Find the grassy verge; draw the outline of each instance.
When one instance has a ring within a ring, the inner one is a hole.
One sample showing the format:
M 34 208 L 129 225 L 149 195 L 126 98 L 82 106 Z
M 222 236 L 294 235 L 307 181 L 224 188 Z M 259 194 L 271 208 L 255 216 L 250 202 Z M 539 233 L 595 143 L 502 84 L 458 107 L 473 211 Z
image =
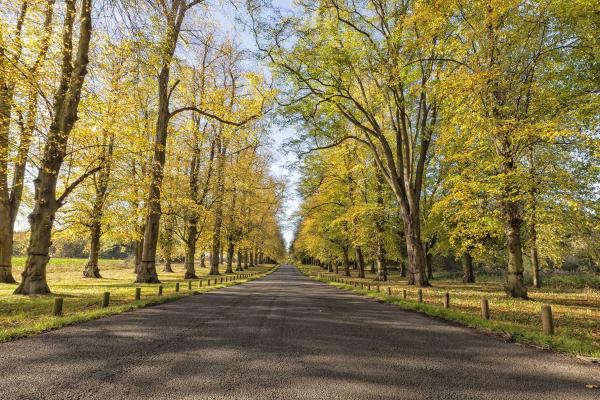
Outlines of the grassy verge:
M 423 289 L 423 303 L 417 302 L 417 288 L 408 286 L 405 281 L 396 276 L 390 282 L 375 282 L 373 274 L 364 279 L 342 277 L 313 266 L 301 266 L 302 272 L 310 277 L 350 291 L 396 305 L 406 310 L 415 311 L 500 335 L 505 339 L 533 345 L 552 350 L 596 358 L 600 358 L 600 293 L 593 290 L 579 290 L 566 292 L 543 289 L 531 291 L 529 301 L 510 299 L 506 297 L 500 284 L 492 282 L 467 285 L 453 281 L 432 281 L 433 287 Z M 556 335 L 547 335 L 542 332 L 540 310 L 542 304 L 552 304 L 556 328 Z M 481 318 L 480 304 L 482 296 L 489 299 L 491 320 Z M 333 277 L 355 281 L 359 286 L 332 281 Z M 450 309 L 443 308 L 443 300 L 446 292 L 450 293 Z M 388 295 L 388 287 L 392 291 L 392 295 Z M 406 300 L 403 296 L 405 289 L 407 294 Z M 379 284 L 380 291 L 375 290 Z
M 131 266 L 120 260 L 101 260 L 100 265 L 101 279 L 82 279 L 82 270 L 86 260 L 68 259 L 52 259 L 48 268 L 48 281 L 53 294 L 46 296 L 19 296 L 11 295 L 17 285 L 11 284 L 0 284 L 0 343 L 73 324 L 179 299 L 191 295 L 203 293 L 214 289 L 241 283 L 266 275 L 274 269 L 272 265 L 264 265 L 256 267 L 249 271 L 220 276 L 224 282 L 215 284 L 215 278 L 210 276 L 212 286 L 207 286 L 208 269 L 198 269 L 197 273 L 203 285 L 199 287 L 199 280 L 192 281 L 192 289 L 188 290 L 188 282 L 182 279 L 184 269 L 182 265 L 173 265 L 174 273 L 158 272 L 163 288 L 163 295 L 158 297 L 158 285 L 134 284 L 135 275 Z M 64 297 L 63 316 L 58 317 L 52 316 L 52 307 L 55 297 Z M 102 292 L 110 292 L 110 307 L 101 308 Z M 14 276 L 19 277 L 23 265 L 18 258 L 15 262 Z M 135 300 L 135 291 L 137 287 L 141 287 L 141 300 Z M 180 292 L 175 291 L 176 283 L 180 283 Z M 239 274 L 253 274 L 243 279 Z

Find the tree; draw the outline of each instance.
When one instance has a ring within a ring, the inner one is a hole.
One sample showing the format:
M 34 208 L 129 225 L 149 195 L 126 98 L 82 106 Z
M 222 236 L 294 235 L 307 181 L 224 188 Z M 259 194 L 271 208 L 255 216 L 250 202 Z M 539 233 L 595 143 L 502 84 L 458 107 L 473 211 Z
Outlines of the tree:
M 63 204 L 70 192 L 85 179 L 100 168 L 96 166 L 92 166 L 68 186 L 59 197 L 55 194 L 60 169 L 66 154 L 67 142 L 77 118 L 77 110 L 85 77 L 87 73 L 89 47 L 92 31 L 92 0 L 81 0 L 80 5 L 77 51 L 73 53 L 74 24 L 77 13 L 75 0 L 67 0 L 63 29 L 61 49 L 62 57 L 59 84 L 54 95 L 53 116 L 48 132 L 41 163 L 35 183 L 35 195 L 34 208 L 29 217 L 31 231 L 26 265 L 22 275 L 22 281 L 15 291 L 15 294 L 45 294 L 50 292 L 46 280 L 46 266 L 49 258 L 48 251 L 50 246 L 53 222 L 56 212 Z

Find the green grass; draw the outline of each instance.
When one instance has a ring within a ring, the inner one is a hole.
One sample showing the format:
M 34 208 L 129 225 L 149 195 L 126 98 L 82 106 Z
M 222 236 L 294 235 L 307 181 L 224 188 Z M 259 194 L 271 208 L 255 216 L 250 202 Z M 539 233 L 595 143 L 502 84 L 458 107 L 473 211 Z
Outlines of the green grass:
M 417 288 L 409 286 L 398 276 L 392 276 L 389 282 L 380 283 L 381 292 L 375 291 L 377 283 L 371 274 L 366 279 L 349 278 L 353 281 L 364 283 L 365 290 L 341 283 L 330 282 L 330 278 L 336 275 L 311 266 L 302 266 L 302 271 L 309 276 L 354 292 L 376 298 L 397 305 L 403 309 L 420 312 L 486 331 L 500 334 L 505 338 L 558 351 L 593 357 L 600 358 L 600 292 L 591 288 L 581 289 L 564 289 L 558 290 L 553 288 L 533 289 L 529 291 L 531 299 L 527 301 L 507 298 L 499 282 L 482 282 L 470 284 L 449 280 L 432 280 L 432 287 L 423 289 L 424 303 L 417 302 Z M 542 332 L 540 313 L 541 304 L 551 304 L 555 322 L 555 335 L 547 335 Z M 480 304 L 482 296 L 489 299 L 491 319 L 487 320 L 480 317 Z M 443 299 L 446 292 L 450 293 L 451 305 L 450 309 L 443 308 Z M 407 290 L 407 300 L 403 299 L 402 290 Z M 387 295 L 388 286 L 392 291 L 392 296 Z M 370 283 L 372 291 L 365 288 Z
M 173 265 L 174 273 L 158 272 L 163 286 L 163 296 L 157 296 L 158 285 L 134 283 L 135 276 L 132 266 L 121 260 L 100 260 L 100 269 L 103 279 L 86 279 L 81 276 L 86 259 L 51 259 L 48 268 L 48 284 L 53 294 L 45 296 L 27 296 L 11 295 L 17 284 L 0 284 L 0 343 L 18 338 L 76 323 L 115 314 L 134 309 L 175 300 L 189 295 L 202 293 L 216 288 L 240 283 L 246 281 L 245 279 L 214 285 L 214 278 L 210 287 L 205 286 L 208 270 L 197 268 L 197 273 L 203 281 L 203 287 L 199 289 L 197 281 L 193 282 L 192 290 L 188 290 L 187 282 L 182 279 L 184 270 L 183 265 Z M 57 317 L 51 315 L 54 297 L 64 297 L 63 316 Z M 255 273 L 251 279 L 269 272 L 273 266 L 259 266 L 243 273 Z M 21 257 L 13 259 L 15 279 L 19 280 L 24 263 Z M 110 292 L 110 307 L 101 308 L 102 294 L 106 291 Z M 142 290 L 141 301 L 134 300 L 136 286 Z M 175 292 L 175 283 L 180 281 L 180 292 Z

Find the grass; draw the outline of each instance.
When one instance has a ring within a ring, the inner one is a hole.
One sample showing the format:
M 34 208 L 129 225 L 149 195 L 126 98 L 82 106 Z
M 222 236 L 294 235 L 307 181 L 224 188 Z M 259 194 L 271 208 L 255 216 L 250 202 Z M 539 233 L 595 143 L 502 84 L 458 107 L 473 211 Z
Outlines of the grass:
M 352 291 L 398 305 L 403 309 L 416 311 L 501 335 L 507 339 L 573 354 L 600 358 L 600 291 L 591 288 L 579 289 L 528 289 L 531 300 L 527 301 L 507 298 L 500 282 L 480 282 L 473 284 L 466 284 L 452 280 L 432 280 L 432 287 L 423 289 L 423 303 L 417 302 L 417 287 L 408 286 L 403 278 L 395 275 L 390 277 L 390 281 L 379 283 L 381 291 L 377 293 L 375 275 L 369 274 L 365 279 L 349 278 L 358 283 L 362 282 L 365 288 L 329 281 L 333 276 L 342 277 L 313 266 L 301 266 L 302 271 L 312 277 Z M 540 309 L 543 304 L 551 304 L 555 323 L 555 335 L 547 335 L 542 332 Z M 489 298 L 491 320 L 481 318 L 481 297 Z M 446 292 L 450 293 L 450 309 L 443 308 L 443 300 Z M 407 299 L 403 298 L 403 290 L 407 290 Z M 392 296 L 387 295 L 388 286 L 392 291 Z M 372 290 L 365 289 L 369 283 Z
M 202 288 L 198 288 L 198 282 L 193 282 L 192 290 L 188 290 L 187 282 L 182 279 L 184 270 L 183 265 L 173 264 L 174 273 L 158 272 L 163 286 L 163 296 L 158 296 L 158 285 L 133 283 L 135 278 L 133 267 L 122 260 L 100 260 L 100 269 L 103 279 L 83 279 L 82 272 L 86 259 L 51 259 L 48 268 L 48 283 L 53 294 L 45 296 L 27 296 L 11 295 L 17 284 L 0 284 L 0 342 L 4 342 L 72 324 L 115 314 L 134 309 L 175 300 L 189 295 L 201 293 L 220 287 L 236 284 L 268 273 L 273 266 L 259 266 L 243 273 L 254 273 L 252 278 L 223 283 L 215 286 L 213 281 L 209 288 L 206 284 L 208 269 L 197 269 L 198 276 L 204 279 Z M 52 316 L 52 308 L 55 297 L 64 297 L 63 316 L 58 317 Z M 20 276 L 25 261 L 21 258 L 15 258 L 13 272 L 17 280 Z M 106 291 L 110 292 L 110 307 L 101 308 L 102 294 Z M 134 299 L 136 287 L 140 287 L 142 292 L 140 301 Z M 175 283 L 180 281 L 180 292 L 175 292 Z

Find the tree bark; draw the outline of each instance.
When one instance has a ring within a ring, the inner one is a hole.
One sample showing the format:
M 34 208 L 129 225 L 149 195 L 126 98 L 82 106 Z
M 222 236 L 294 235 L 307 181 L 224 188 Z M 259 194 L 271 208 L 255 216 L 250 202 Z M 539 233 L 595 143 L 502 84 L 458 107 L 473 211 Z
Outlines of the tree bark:
M 349 248 L 345 247 L 343 248 L 342 249 L 342 254 L 343 256 L 342 261 L 344 268 L 344 275 L 348 276 L 352 276 L 352 274 L 350 274 L 350 261 L 348 258 L 348 249 Z
M 242 254 L 238 247 L 236 258 L 236 271 L 243 271 L 242 262 Z
M 199 279 L 195 272 L 195 258 L 196 250 L 197 228 L 197 218 L 194 216 L 192 216 L 187 218 L 186 226 L 185 243 L 186 247 L 185 264 L 185 270 L 184 279 Z
M 101 225 L 99 221 L 95 221 L 92 225 L 90 232 L 90 252 L 89 256 L 88 261 L 83 272 L 84 278 L 101 278 L 98 265 L 99 253 L 100 247 Z
M 506 199 L 503 203 L 505 233 L 507 238 L 508 264 L 506 291 L 510 297 L 528 299 L 527 289 L 524 283 L 523 268 L 521 231 L 522 220 L 520 216 L 520 207 L 518 203 Z
M 475 277 L 473 267 L 473 263 L 471 254 L 469 252 L 465 252 L 462 256 L 463 279 L 462 277 L 463 284 L 464 283 L 474 283 L 475 281 Z
M 364 278 L 365 268 L 365 262 L 364 257 L 361 246 L 356 246 L 355 249 L 356 262 L 358 270 L 358 277 L 360 278 Z M 346 276 L 351 276 L 349 268 L 345 272 Z
M 229 274 L 233 273 L 233 266 L 234 248 L 235 246 L 233 238 L 230 236 L 228 237 L 227 250 L 227 262 L 226 273 Z

